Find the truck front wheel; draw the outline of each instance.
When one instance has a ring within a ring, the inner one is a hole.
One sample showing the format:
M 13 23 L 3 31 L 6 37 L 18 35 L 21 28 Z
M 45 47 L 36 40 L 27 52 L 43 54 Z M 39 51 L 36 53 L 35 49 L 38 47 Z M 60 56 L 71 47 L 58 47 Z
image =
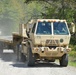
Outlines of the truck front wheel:
M 60 66 L 66 67 L 68 64 L 68 54 L 64 54 L 59 61 L 60 62 Z
M 33 56 L 31 48 L 29 47 L 27 51 L 27 65 L 30 66 L 34 66 L 35 65 L 35 61 Z

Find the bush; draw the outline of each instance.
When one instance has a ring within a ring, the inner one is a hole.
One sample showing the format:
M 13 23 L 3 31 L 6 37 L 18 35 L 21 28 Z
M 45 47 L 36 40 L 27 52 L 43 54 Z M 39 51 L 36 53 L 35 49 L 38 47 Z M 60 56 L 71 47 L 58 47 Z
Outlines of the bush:
M 76 58 L 76 51 L 71 51 L 70 50 L 69 55 Z
M 76 45 L 70 45 L 70 47 L 72 51 L 76 51 Z
M 71 36 L 70 44 L 72 45 L 76 45 L 76 32 L 75 34 Z

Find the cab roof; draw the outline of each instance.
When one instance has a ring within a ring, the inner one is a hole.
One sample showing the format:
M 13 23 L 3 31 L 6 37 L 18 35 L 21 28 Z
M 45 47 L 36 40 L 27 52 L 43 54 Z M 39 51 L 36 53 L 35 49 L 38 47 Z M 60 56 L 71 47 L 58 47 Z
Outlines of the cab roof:
M 54 19 L 37 19 L 38 22 L 44 22 L 42 21 L 51 22 L 66 22 L 66 20 Z

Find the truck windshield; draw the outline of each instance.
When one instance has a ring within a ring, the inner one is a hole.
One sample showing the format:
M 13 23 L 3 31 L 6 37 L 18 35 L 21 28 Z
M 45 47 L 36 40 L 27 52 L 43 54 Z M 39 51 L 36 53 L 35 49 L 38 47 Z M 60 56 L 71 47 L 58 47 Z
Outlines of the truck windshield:
M 38 24 L 36 34 L 39 34 L 48 35 L 52 34 L 51 26 L 51 22 L 38 22 Z
M 65 22 L 54 22 L 53 25 L 54 30 L 53 28 L 54 32 L 54 34 L 57 35 L 68 35 L 69 33 L 67 28 Z

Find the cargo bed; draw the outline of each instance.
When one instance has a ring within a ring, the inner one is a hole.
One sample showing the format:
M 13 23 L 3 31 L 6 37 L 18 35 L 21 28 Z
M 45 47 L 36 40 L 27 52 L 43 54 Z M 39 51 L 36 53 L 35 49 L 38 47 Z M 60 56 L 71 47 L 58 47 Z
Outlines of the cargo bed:
M 13 37 L 11 36 L 0 36 L 0 42 L 8 43 L 12 43 Z

